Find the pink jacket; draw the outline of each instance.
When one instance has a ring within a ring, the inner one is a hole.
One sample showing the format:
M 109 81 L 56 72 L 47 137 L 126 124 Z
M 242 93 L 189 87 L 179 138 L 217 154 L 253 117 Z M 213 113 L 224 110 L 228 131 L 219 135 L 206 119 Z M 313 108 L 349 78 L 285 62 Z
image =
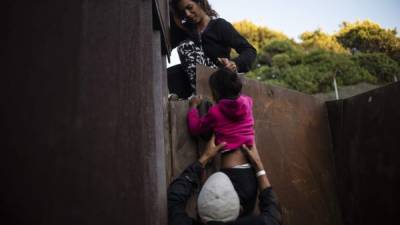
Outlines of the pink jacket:
M 198 135 L 213 130 L 215 133 L 217 145 L 225 141 L 227 144 L 222 152 L 236 149 L 245 144 L 249 146 L 253 145 L 254 141 L 254 119 L 252 113 L 252 104 L 253 106 L 252 98 L 247 96 L 241 95 L 236 100 L 224 99 L 220 100 L 216 105 L 213 105 L 205 116 L 200 117 L 197 109 L 195 108 L 190 109 L 188 113 L 188 122 L 189 132 L 193 135 Z

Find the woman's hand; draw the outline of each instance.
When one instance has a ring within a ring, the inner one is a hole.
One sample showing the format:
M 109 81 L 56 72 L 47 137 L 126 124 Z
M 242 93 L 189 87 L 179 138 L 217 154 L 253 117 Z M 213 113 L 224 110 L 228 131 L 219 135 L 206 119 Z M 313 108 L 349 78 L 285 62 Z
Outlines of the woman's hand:
M 189 100 L 189 106 L 190 108 L 197 107 L 202 101 L 202 97 L 200 96 L 192 96 Z
M 224 142 L 220 143 L 217 147 L 215 144 L 215 134 L 213 134 L 211 138 L 207 144 L 206 148 L 203 152 L 199 160 L 203 167 L 212 159 L 214 158 L 221 148 L 222 148 L 227 144 Z
M 231 60 L 230 60 L 227 58 L 218 58 L 218 61 L 227 69 L 231 70 L 233 72 L 238 72 L 237 70 L 237 66 L 235 62 Z

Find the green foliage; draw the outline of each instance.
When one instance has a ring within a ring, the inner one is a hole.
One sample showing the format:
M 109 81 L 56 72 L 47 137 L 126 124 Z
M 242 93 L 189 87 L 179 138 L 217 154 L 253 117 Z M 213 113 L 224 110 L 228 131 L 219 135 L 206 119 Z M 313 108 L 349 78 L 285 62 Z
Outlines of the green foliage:
M 297 43 L 284 35 L 264 27 L 259 27 L 246 20 L 235 24 L 236 29 L 258 49 L 258 53 L 255 66 L 247 75 L 248 77 L 272 84 L 311 94 L 333 90 L 333 78 L 335 78 L 339 86 L 346 85 L 351 85 L 361 82 L 367 82 L 375 84 L 381 84 L 393 81 L 394 74 L 400 78 L 400 42 L 396 30 L 384 29 L 377 24 L 370 21 L 365 21 L 353 23 L 343 23 L 341 30 L 336 34 L 330 35 L 319 30 L 311 32 L 304 32 L 300 37 L 303 42 Z
M 320 49 L 329 50 L 338 53 L 348 53 L 348 49 L 347 51 L 337 40 L 335 36 L 332 36 L 325 33 L 319 29 L 313 32 L 305 32 L 301 34 L 300 38 L 302 41 L 301 45 L 306 49 L 309 50 L 316 49 Z
M 291 88 L 297 90 L 307 93 L 314 93 L 318 92 L 318 85 L 315 81 L 315 77 L 313 71 L 312 73 L 312 68 L 306 65 L 297 65 L 299 66 L 292 67 L 287 69 L 283 71 L 282 78 L 283 78 L 285 83 Z
M 400 68 L 399 64 L 387 55 L 382 53 L 359 53 L 354 55 L 354 59 L 357 63 L 368 71 L 371 75 L 375 77 L 381 82 L 389 82 L 393 80 L 393 76 L 400 77 Z
M 282 53 L 283 54 L 278 54 L 272 57 L 272 65 L 273 67 L 284 68 L 289 67 L 290 57 L 289 58 L 288 54 Z
M 357 61 L 353 60 L 352 56 L 348 54 L 338 53 L 320 49 L 316 49 L 303 55 L 302 62 L 301 64 L 290 65 L 290 56 L 286 53 L 277 54 L 273 57 L 271 66 L 267 65 L 263 65 L 249 73 L 248 76 L 259 80 L 311 94 L 322 92 L 327 92 L 333 90 L 332 80 L 335 76 L 339 85 L 351 85 L 363 81 L 375 83 L 377 79 L 371 75 L 368 71 L 360 66 Z
M 358 51 L 368 53 L 378 52 L 387 54 L 399 63 L 400 63 L 400 38 L 396 36 L 397 34 L 396 29 L 384 29 L 380 27 L 380 25 L 369 20 L 363 21 L 358 21 L 354 23 L 343 22 L 340 30 L 336 36 L 339 42 L 345 47 L 354 51 Z
M 285 54 L 286 55 L 287 63 L 290 65 L 295 65 L 300 63 L 304 53 L 304 51 L 301 46 L 297 44 L 294 41 L 286 39 L 288 40 L 274 40 L 264 47 L 261 52 L 259 52 L 257 59 L 257 64 L 263 65 L 267 65 L 271 66 L 273 63 L 273 58 L 277 55 Z
M 270 74 L 271 74 L 271 67 L 267 66 L 261 66 L 248 72 L 246 75 L 249 78 L 255 79 L 263 81 L 267 79 L 266 76 Z
M 355 61 L 353 61 L 351 56 L 347 54 L 337 53 L 329 51 L 323 50 L 317 50 L 309 53 L 304 59 L 304 63 L 312 68 L 316 78 L 315 82 L 319 83 L 319 91 L 321 92 L 328 91 L 332 90 L 332 80 L 335 76 L 339 85 L 351 85 L 363 81 L 371 82 L 375 82 L 376 78 L 375 80 L 365 69 L 360 67 Z
M 258 51 L 263 48 L 272 40 L 285 40 L 289 38 L 281 32 L 274 31 L 266 27 L 262 26 L 258 26 L 251 22 L 246 20 L 245 20 L 238 22 L 233 24 L 233 25 L 237 31 L 249 41 L 257 50 Z

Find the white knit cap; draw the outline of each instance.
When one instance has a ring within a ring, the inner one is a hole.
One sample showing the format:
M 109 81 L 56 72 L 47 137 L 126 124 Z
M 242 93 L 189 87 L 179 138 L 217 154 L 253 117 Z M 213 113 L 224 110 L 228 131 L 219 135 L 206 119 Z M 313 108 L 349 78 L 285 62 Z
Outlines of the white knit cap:
M 202 188 L 199 194 L 197 203 L 198 211 L 199 215 L 204 222 L 215 221 L 223 222 L 227 222 L 235 220 L 239 215 L 240 207 L 240 203 L 238 195 L 235 190 L 232 183 L 227 175 L 221 172 L 217 172 L 210 176 L 205 183 Z

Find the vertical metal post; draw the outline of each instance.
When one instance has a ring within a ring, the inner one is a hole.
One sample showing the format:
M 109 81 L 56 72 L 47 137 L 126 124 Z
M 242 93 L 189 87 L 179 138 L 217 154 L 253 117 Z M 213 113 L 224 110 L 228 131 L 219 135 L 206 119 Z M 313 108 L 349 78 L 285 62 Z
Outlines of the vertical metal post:
M 335 93 L 336 100 L 340 99 L 339 98 L 338 89 L 337 87 L 336 76 L 333 77 L 333 82 Z

